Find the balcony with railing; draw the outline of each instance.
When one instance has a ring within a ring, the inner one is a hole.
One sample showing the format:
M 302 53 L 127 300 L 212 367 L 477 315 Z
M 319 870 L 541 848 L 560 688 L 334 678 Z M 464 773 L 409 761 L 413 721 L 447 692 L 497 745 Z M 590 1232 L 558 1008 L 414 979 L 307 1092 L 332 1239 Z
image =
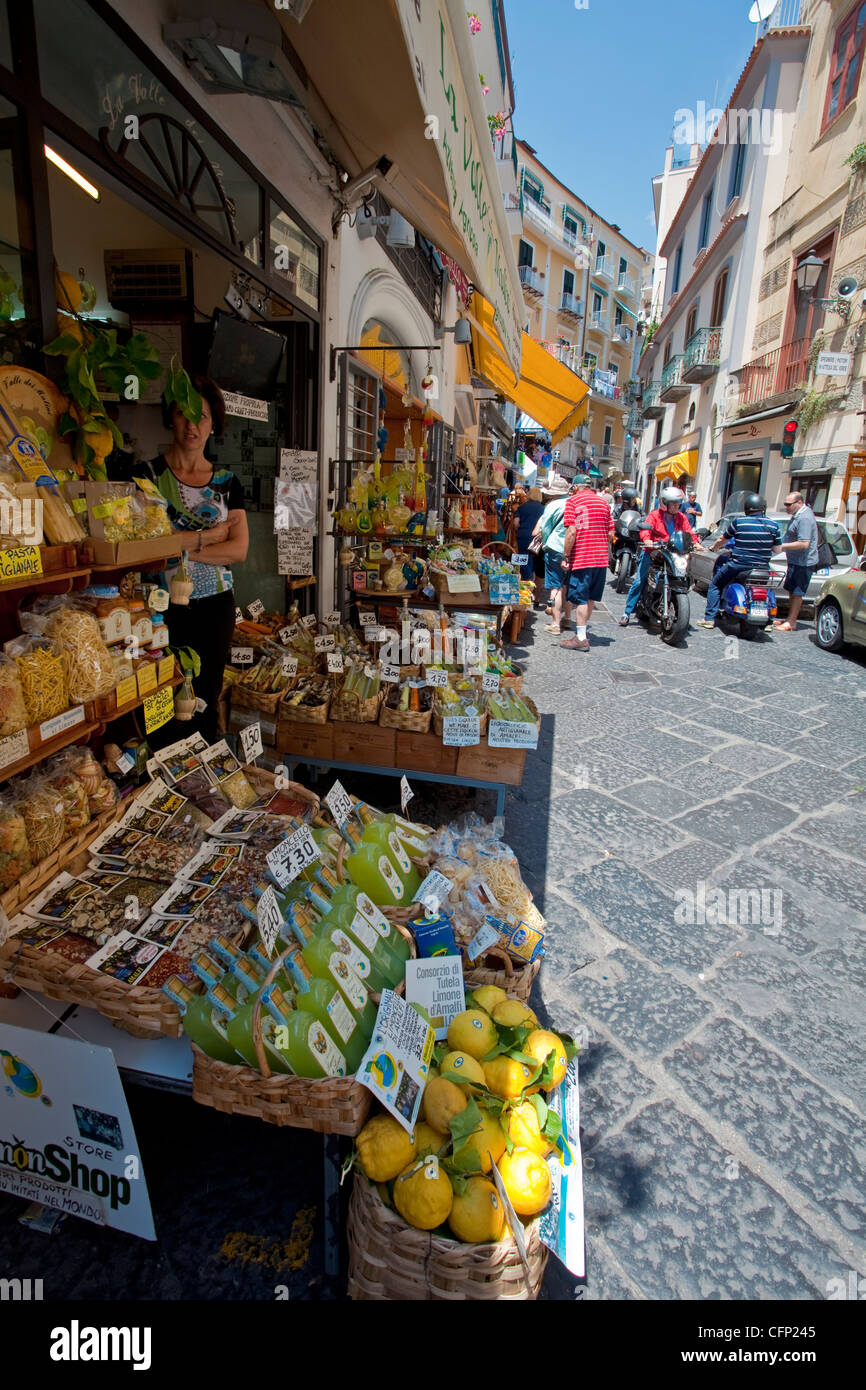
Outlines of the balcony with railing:
M 549 234 L 556 235 L 551 215 L 550 205 L 539 201 L 533 197 L 526 185 L 523 190 L 524 214 L 535 224 Z
M 720 363 L 722 328 L 701 328 L 691 336 L 686 345 L 683 370 L 683 380 L 690 383 L 702 382 L 717 373 Z
M 643 429 L 645 422 L 641 409 L 637 405 L 633 405 L 626 420 L 626 430 L 632 434 L 639 434 Z
M 533 266 L 523 265 L 519 267 L 520 282 L 527 298 L 539 299 L 543 297 L 544 289 L 542 276 Z
M 660 384 L 657 380 L 647 384 L 644 388 L 642 398 L 641 408 L 644 418 L 648 420 L 654 420 L 664 418 L 665 408 L 660 399 Z
M 614 275 L 613 264 L 613 260 L 612 255 L 608 254 L 603 256 L 597 256 L 596 259 L 593 273 L 598 276 L 602 276 L 612 280 Z
M 736 371 L 739 382 L 737 409 L 742 412 L 778 396 L 786 395 L 795 390 L 806 386 L 808 378 L 809 339 L 801 339 L 791 341 L 745 364 Z
M 634 297 L 637 291 L 637 283 L 634 277 L 624 274 L 620 274 L 617 280 L 617 292 Z
M 572 293 L 562 292 L 559 310 L 560 316 L 569 319 L 578 320 L 583 317 L 583 300 L 576 298 Z
M 798 26 L 803 20 L 803 12 L 805 8 L 804 0 L 779 0 L 772 12 L 763 22 L 759 31 L 759 37 L 763 38 L 770 30 Z
M 612 374 L 595 370 L 592 376 L 591 386 L 595 394 L 611 400 L 621 400 L 621 390 Z
M 608 325 L 608 312 L 604 309 L 596 309 L 591 312 L 589 323 L 590 328 L 598 332 L 607 333 Z
M 683 381 L 682 373 L 684 359 L 682 354 L 678 354 L 670 360 L 663 370 L 661 379 L 660 398 L 662 402 L 670 403 L 689 393 L 689 385 Z

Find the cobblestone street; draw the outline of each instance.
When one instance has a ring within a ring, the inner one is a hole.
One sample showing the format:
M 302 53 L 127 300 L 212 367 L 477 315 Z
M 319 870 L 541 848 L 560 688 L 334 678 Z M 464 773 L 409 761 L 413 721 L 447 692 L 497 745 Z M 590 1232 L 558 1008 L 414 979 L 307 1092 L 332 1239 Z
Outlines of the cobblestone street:
M 532 692 L 544 717 L 539 752 L 528 760 L 525 784 L 508 799 L 506 831 L 548 920 L 547 957 L 540 981 L 544 1006 L 563 1027 L 590 1033 L 581 1068 L 589 1297 L 596 1299 L 823 1299 L 849 1288 L 849 1270 L 866 1274 L 863 1174 L 866 1157 L 866 1073 L 859 1038 L 866 992 L 866 920 L 862 890 L 866 848 L 866 686 L 862 656 L 826 656 L 813 643 L 811 626 L 745 643 L 693 628 L 682 648 L 668 648 L 638 625 L 615 625 L 625 602 L 609 588 L 590 626 L 591 653 L 562 651 L 538 614 L 521 638 Z M 692 624 L 702 615 L 702 600 L 692 594 Z M 550 1297 L 571 1297 L 549 1278 Z

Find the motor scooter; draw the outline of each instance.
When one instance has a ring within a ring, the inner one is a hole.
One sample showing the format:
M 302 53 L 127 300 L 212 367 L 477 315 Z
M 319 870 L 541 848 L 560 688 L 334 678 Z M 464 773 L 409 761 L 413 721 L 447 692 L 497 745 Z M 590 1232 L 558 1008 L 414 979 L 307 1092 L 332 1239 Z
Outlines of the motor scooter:
M 718 616 L 720 624 L 724 629 L 733 630 L 743 639 L 752 640 L 759 630 L 770 630 L 778 611 L 775 592 L 770 586 L 770 570 L 766 567 L 755 567 L 725 586 L 721 598 Z M 730 559 L 730 551 L 723 550 L 720 554 L 721 559 Z
M 614 587 L 616 592 L 623 593 L 629 587 L 633 574 L 637 568 L 642 547 L 640 540 L 641 513 L 635 509 L 622 510 L 614 521 L 614 534 L 610 543 L 609 568 L 616 576 Z

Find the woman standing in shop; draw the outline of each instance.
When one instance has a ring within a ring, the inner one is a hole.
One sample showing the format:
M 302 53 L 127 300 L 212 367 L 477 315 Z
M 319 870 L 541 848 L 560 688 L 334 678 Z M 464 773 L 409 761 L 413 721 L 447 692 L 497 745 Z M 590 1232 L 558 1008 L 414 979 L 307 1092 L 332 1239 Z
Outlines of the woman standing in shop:
M 204 711 L 190 724 L 170 726 L 173 739 L 198 730 L 210 743 L 217 735 L 217 707 L 235 623 L 235 601 L 231 566 L 246 560 L 249 539 L 242 487 L 234 474 L 211 463 L 204 454 L 212 433 L 218 440 L 224 432 L 225 406 L 220 389 L 208 378 L 193 378 L 193 385 L 202 398 L 202 417 L 197 425 L 185 417 L 177 406 L 164 406 L 163 421 L 173 437 L 165 452 L 148 465 L 156 485 L 169 502 L 169 515 L 175 529 L 189 531 L 188 570 L 194 587 L 188 606 L 170 604 L 166 617 L 172 647 L 190 646 L 200 656 L 201 672 L 194 682 L 195 694 L 206 703 Z M 169 587 L 173 570 L 166 570 L 165 584 Z

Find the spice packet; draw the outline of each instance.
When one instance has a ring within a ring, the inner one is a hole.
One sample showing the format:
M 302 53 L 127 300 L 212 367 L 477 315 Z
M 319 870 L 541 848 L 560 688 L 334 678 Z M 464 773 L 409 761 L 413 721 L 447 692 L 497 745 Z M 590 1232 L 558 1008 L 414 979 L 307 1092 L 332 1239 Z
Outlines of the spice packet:
M 254 835 L 256 827 L 265 821 L 265 815 L 259 811 L 240 810 L 233 808 L 224 813 L 219 819 L 212 824 L 209 833 L 211 837 L 216 839 L 245 840 Z
M 65 922 L 78 912 L 83 901 L 98 891 L 96 884 L 83 881 L 63 872 L 35 897 L 23 910 L 27 915 L 49 923 Z
M 169 782 L 173 784 L 190 772 L 201 766 L 199 756 L 209 746 L 204 738 L 199 734 L 194 734 L 159 751 L 155 761 Z
M 230 749 L 225 739 L 201 752 L 201 762 L 214 782 L 222 791 L 236 808 L 247 809 L 255 805 L 260 800 L 257 793 L 243 772 L 241 764 Z
M 201 912 L 205 903 L 213 890 L 212 888 L 187 882 L 174 883 L 157 901 L 153 906 L 153 915 L 180 917 L 192 917 Z
M 184 868 L 181 877 L 186 881 L 213 888 L 234 864 L 242 853 L 242 845 L 235 843 L 216 845 L 206 843 L 202 848 Z
M 122 931 L 90 957 L 86 963 L 90 968 L 106 974 L 131 985 L 142 982 L 148 971 L 163 953 L 164 949 L 155 942 L 142 940 L 127 931 Z
M 100 860 L 109 860 L 124 861 L 128 854 L 147 837 L 140 830 L 124 828 L 122 824 L 118 826 L 110 826 L 97 837 L 89 846 L 90 854 Z

